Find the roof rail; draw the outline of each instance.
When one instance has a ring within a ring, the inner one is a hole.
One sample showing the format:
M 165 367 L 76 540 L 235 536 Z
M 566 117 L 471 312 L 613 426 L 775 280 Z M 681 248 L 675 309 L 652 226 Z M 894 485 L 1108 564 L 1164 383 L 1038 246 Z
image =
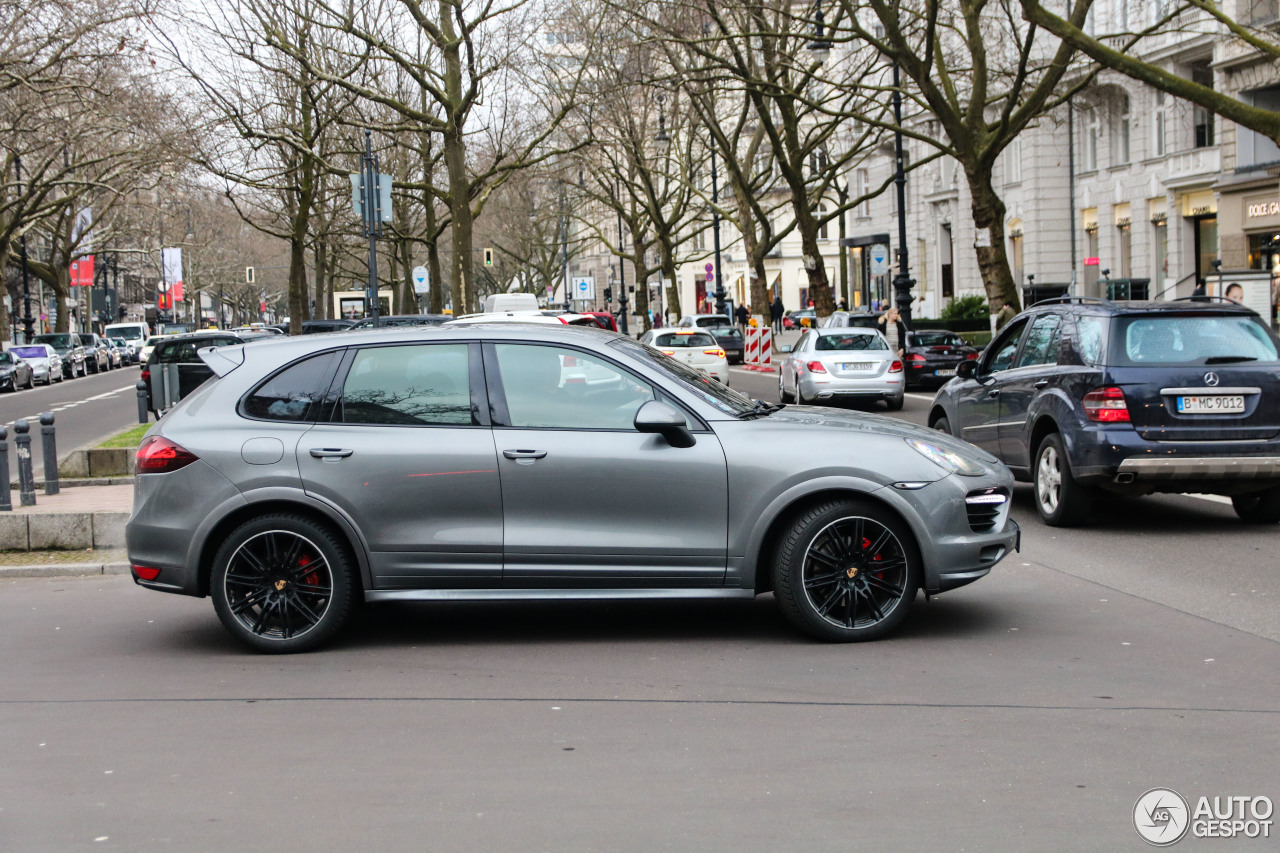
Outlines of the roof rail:
M 1104 298 L 1088 296 L 1068 296 L 1057 297 L 1036 302 L 1032 307 L 1049 304 L 1066 303 L 1094 303 L 1106 305 L 1110 305 L 1114 304 L 1112 301 Z
M 1202 295 L 1196 296 L 1190 296 L 1177 298 L 1169 301 L 1173 302 L 1184 301 L 1207 302 L 1228 303 L 1238 305 L 1235 301 L 1222 296 L 1214 295 Z

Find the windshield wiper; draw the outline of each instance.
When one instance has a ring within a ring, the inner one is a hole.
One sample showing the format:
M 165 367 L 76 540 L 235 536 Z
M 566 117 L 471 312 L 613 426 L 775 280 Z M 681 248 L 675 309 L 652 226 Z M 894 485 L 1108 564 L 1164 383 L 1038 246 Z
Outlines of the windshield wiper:
M 740 419 L 748 419 L 765 416 L 781 410 L 785 407 L 783 404 L 776 404 L 757 399 L 753 401 L 753 406 L 752 410 L 742 413 L 737 416 Z
M 1242 355 L 1233 355 L 1229 356 L 1217 356 L 1206 358 L 1205 365 L 1216 364 L 1235 363 L 1252 361 L 1256 361 L 1257 357 Z

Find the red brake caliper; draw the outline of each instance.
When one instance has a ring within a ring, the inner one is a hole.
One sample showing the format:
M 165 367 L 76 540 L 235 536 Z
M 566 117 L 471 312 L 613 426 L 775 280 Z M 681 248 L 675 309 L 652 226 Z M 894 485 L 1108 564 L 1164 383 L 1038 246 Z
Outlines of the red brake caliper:
M 313 586 L 318 585 L 319 580 L 318 573 L 312 572 L 304 577 L 305 582 L 309 585 Z M 299 558 L 298 565 L 301 567 L 305 567 L 311 562 L 310 558 L 305 555 Z

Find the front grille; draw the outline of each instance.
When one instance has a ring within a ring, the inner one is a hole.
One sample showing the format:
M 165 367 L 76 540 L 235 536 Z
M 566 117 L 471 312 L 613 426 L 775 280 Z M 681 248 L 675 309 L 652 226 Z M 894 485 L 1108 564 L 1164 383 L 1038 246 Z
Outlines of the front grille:
M 980 533 L 993 531 L 1000 520 L 1009 500 L 1009 492 L 1001 487 L 969 492 L 965 499 L 968 519 L 971 529 Z

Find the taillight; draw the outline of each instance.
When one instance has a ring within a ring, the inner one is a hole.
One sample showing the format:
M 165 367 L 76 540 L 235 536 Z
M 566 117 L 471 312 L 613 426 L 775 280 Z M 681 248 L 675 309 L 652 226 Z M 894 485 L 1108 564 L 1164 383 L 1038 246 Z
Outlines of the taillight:
M 196 456 L 179 445 L 161 436 L 152 436 L 143 440 L 137 451 L 135 461 L 135 473 L 169 473 L 180 469 L 197 460 Z
M 161 569 L 157 567 L 151 567 L 132 564 L 132 572 L 134 576 L 147 581 L 154 581 L 160 573 Z
M 1117 387 L 1106 387 L 1090 391 L 1083 398 L 1083 404 L 1086 415 L 1091 421 L 1107 423 L 1125 423 L 1130 422 L 1130 415 L 1127 408 L 1127 403 L 1122 389 Z
M 726 356 L 725 351 L 721 348 L 708 348 L 703 350 L 703 353 L 709 355 L 719 358 L 723 358 Z
M 806 364 L 806 369 L 812 373 L 825 373 L 827 372 L 821 361 L 811 361 Z
M 563 367 L 574 367 L 578 366 L 578 358 L 574 356 L 566 355 L 563 358 Z
M 918 353 L 914 353 L 907 356 L 907 361 L 911 363 L 914 366 L 919 366 L 925 364 L 926 360 L 926 357 Z
M 899 373 L 903 371 L 903 362 L 900 360 L 894 360 L 889 368 L 888 373 Z
M 150 378 L 150 373 L 149 369 L 144 367 L 141 372 L 141 379 L 146 382 L 149 382 Z
M 672 350 L 661 350 L 661 352 L 665 355 L 670 356 L 674 356 L 676 351 Z
M 979 352 L 972 352 L 966 355 L 966 360 L 977 360 L 979 356 Z

